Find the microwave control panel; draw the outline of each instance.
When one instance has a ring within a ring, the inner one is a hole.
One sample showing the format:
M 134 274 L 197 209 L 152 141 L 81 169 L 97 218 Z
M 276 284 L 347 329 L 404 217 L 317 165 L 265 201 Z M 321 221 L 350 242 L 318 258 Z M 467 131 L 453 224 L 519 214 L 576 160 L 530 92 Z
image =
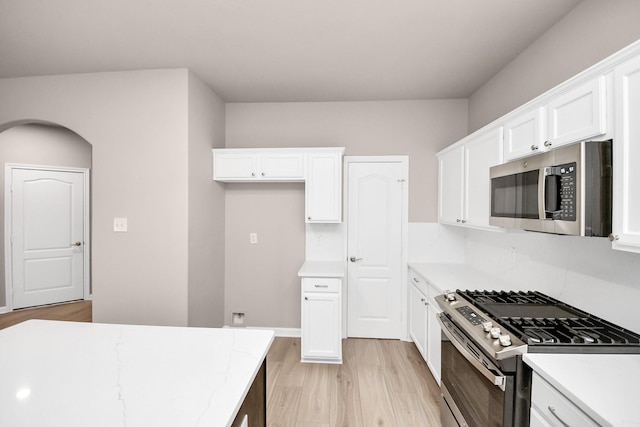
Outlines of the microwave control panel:
M 576 195 L 576 162 L 566 164 L 559 165 L 554 168 L 560 179 L 559 191 L 560 209 L 553 214 L 553 220 L 576 221 L 577 216 Z

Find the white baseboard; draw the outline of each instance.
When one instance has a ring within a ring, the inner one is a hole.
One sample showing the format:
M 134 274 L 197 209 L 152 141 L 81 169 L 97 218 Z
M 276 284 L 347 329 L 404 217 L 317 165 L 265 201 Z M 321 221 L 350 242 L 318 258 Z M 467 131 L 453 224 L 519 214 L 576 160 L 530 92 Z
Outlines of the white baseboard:
M 0 307 L 0 314 L 3 314 L 8 312 L 8 310 L 6 306 L 2 306 L 4 307 Z

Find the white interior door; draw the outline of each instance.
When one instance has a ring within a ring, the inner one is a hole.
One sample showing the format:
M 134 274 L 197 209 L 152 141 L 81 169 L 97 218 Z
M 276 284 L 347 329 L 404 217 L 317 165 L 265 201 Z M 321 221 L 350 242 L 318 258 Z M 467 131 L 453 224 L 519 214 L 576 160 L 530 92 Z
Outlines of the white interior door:
M 348 162 L 347 207 L 348 305 L 348 317 L 347 334 L 351 337 L 382 338 L 402 338 L 402 259 L 403 187 L 405 183 L 404 163 L 379 161 L 380 162 Z
M 85 263 L 85 173 L 81 171 L 46 170 L 10 167 L 6 176 L 10 181 L 10 194 L 5 195 L 5 202 L 9 205 L 10 225 L 7 235 L 10 239 L 10 266 L 7 277 L 11 284 L 13 309 L 82 299 L 84 295 Z

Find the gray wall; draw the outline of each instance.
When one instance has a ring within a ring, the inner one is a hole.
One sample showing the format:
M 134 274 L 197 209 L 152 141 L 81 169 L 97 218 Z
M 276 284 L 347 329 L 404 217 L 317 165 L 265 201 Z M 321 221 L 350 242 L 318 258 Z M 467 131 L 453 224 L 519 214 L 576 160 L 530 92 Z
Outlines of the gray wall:
M 49 166 L 91 168 L 91 146 L 80 136 L 65 128 L 35 124 L 16 126 L 0 133 L 0 166 L 9 163 Z M 0 308 L 6 304 L 5 279 L 4 247 L 3 243 L 0 247 Z M 5 178 L 4 171 L 0 175 L 0 200 L 4 200 Z M 0 242 L 4 242 L 4 227 L 0 227 Z M 4 208 L 0 212 L 0 223 L 4 223 Z
M 94 320 L 98 322 L 188 325 L 188 140 L 188 71 L 183 69 L 104 73 L 4 79 L 0 79 L 0 131 L 24 120 L 38 120 L 58 124 L 76 132 L 92 145 L 92 264 Z M 113 233 L 113 217 L 128 217 L 129 233 Z
M 226 147 L 277 147 L 346 146 L 346 155 L 408 155 L 410 166 L 409 187 L 410 191 L 409 222 L 435 222 L 437 218 L 437 162 L 435 153 L 464 136 L 467 129 L 467 100 L 434 100 L 426 101 L 287 103 L 246 103 L 226 104 Z M 300 286 L 296 274 L 304 259 L 305 230 L 304 219 L 304 184 L 226 184 L 226 204 L 225 323 L 229 325 L 232 312 L 244 312 L 246 325 L 291 328 L 300 327 Z M 258 245 L 249 245 L 249 232 L 258 232 Z
M 613 1 L 593 0 L 583 0 L 562 19 L 470 97 L 469 102 L 469 132 L 474 131 L 552 88 L 640 38 L 640 0 L 617 0 Z
M 188 286 L 188 324 L 192 326 L 223 327 L 224 303 L 224 228 L 225 220 L 224 205 L 225 199 L 223 186 L 212 179 L 212 147 L 224 147 L 225 111 L 224 102 L 193 73 L 189 73 L 188 113 L 189 147 L 188 170 L 189 235 L 188 254 L 189 271 Z

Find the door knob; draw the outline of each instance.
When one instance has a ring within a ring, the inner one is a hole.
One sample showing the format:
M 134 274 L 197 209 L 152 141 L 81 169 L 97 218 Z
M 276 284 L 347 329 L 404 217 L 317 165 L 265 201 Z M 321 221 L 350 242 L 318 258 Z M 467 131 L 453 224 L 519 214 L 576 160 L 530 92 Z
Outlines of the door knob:
M 350 257 L 350 261 L 352 262 L 356 262 L 362 260 L 362 258 Z
M 82 244 L 82 242 L 78 241 L 74 243 L 69 246 L 81 246 Z

